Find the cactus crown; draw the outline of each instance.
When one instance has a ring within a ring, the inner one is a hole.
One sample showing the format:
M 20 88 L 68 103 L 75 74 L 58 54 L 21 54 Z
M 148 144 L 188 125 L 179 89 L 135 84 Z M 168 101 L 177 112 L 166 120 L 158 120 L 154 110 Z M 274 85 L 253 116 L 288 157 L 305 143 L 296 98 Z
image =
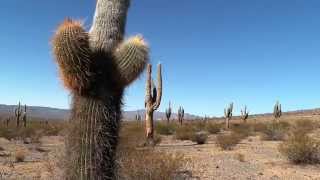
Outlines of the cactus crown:
M 273 114 L 275 118 L 280 118 L 282 114 L 281 104 L 279 102 L 278 100 L 274 106 L 274 109 Z
M 97 95 L 104 91 L 111 91 L 115 92 L 119 91 L 134 81 L 141 73 L 144 69 L 149 59 L 149 49 L 147 44 L 143 39 L 141 35 L 139 35 L 123 40 L 126 16 L 129 5 L 129 0 L 98 0 L 95 17 L 90 32 L 86 32 L 81 22 L 67 19 L 58 27 L 52 41 L 53 47 L 53 52 L 60 71 L 61 78 L 65 87 L 75 94 L 84 95 Z
M 230 103 L 228 107 L 224 109 L 224 114 L 226 118 L 231 118 L 232 117 L 233 109 L 233 103 Z

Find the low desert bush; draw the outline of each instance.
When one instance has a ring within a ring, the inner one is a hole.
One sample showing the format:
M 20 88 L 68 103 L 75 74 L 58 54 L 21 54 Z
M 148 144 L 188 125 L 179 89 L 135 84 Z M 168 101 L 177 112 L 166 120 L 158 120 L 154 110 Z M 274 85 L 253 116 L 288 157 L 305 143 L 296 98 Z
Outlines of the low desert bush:
M 304 120 L 300 119 L 300 120 L 295 121 L 294 126 L 292 127 L 294 131 L 302 133 L 308 133 L 316 129 L 317 127 L 317 123 L 315 121 L 309 120 Z
M 216 134 L 220 132 L 222 127 L 222 125 L 217 123 L 210 122 L 206 124 L 206 131 L 207 131 L 211 134 Z
M 208 133 L 204 131 L 199 131 L 201 132 L 195 132 L 192 137 L 191 139 L 192 141 L 197 143 L 198 144 L 205 144 L 207 140 L 208 136 Z
M 183 167 L 187 161 L 182 155 L 166 153 L 158 151 L 154 148 L 150 147 L 141 147 L 140 145 L 145 142 L 144 126 L 142 124 L 130 122 L 123 123 L 120 131 L 120 135 L 119 144 L 117 152 L 117 160 L 119 167 L 119 173 L 121 177 L 118 179 L 137 180 L 135 179 L 148 180 L 168 180 L 173 178 L 177 171 Z M 155 135 L 155 142 L 157 139 L 158 135 Z
M 250 124 L 246 123 L 245 124 L 243 123 L 241 124 L 237 124 L 231 127 L 231 131 L 238 135 L 238 136 L 242 136 L 239 138 L 245 138 L 253 134 L 253 128 Z
M 216 142 L 219 147 L 224 150 L 231 150 L 243 139 L 243 135 L 235 133 L 235 132 L 230 133 L 232 134 L 228 134 L 218 135 L 216 141 Z
M 196 131 L 192 126 L 193 125 L 183 125 L 179 127 L 176 130 L 175 138 L 179 140 L 191 140 L 191 139 L 193 135 Z
M 262 134 L 261 138 L 264 140 L 268 140 L 275 141 L 284 140 L 286 134 L 290 128 L 290 124 L 286 122 L 273 122 L 268 124 L 267 124 L 266 128 L 263 132 L 262 130 Z
M 163 135 L 171 135 L 175 133 L 176 128 L 176 124 L 174 123 L 166 123 L 160 122 L 156 124 L 155 128 L 157 133 Z
M 286 141 L 282 142 L 279 146 L 279 150 L 282 154 L 288 158 L 288 160 L 296 164 L 311 164 L 320 163 L 320 141 L 312 138 L 310 137 L 305 133 L 301 133 L 293 132 Z
M 121 177 L 119 179 L 136 180 L 140 179 L 143 180 L 167 180 L 174 179 L 174 175 L 182 168 L 186 161 L 182 155 L 173 154 L 161 152 L 155 152 L 155 150 L 149 149 L 145 149 L 143 150 L 136 150 L 124 151 L 120 152 L 118 160 L 120 168 L 119 173 Z

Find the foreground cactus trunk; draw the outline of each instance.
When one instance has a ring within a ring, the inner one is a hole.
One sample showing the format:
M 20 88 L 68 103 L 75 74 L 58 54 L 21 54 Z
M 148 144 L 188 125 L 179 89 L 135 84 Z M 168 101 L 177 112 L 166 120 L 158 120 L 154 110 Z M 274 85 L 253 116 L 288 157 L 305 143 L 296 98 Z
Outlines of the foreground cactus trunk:
M 161 64 L 158 65 L 158 69 L 157 80 L 158 84 L 156 89 L 151 77 L 152 75 L 152 65 L 148 63 L 147 70 L 146 91 L 145 103 L 146 111 L 145 119 L 146 121 L 146 145 L 154 145 L 154 127 L 153 116 L 153 112 L 159 108 L 161 102 L 162 94 L 162 75 Z
M 118 140 L 118 134 L 120 125 L 122 98 L 125 87 L 132 83 L 141 73 L 144 69 L 148 61 L 149 53 L 148 47 L 141 36 L 136 36 L 123 41 L 127 12 L 130 2 L 129 0 L 97 0 L 97 4 L 93 24 L 89 33 L 84 30 L 82 23 L 68 19 L 59 26 L 53 38 L 53 50 L 64 86 L 72 93 L 72 106 L 71 115 L 69 123 L 70 129 L 66 139 L 66 179 L 71 180 L 94 180 L 117 179 L 115 156 Z

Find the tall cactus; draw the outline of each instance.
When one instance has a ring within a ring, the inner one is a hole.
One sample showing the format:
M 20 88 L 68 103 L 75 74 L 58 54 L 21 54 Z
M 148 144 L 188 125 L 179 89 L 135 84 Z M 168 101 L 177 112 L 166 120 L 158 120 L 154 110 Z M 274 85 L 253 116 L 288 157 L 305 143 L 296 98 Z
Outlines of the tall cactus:
M 172 113 L 171 103 L 169 100 L 169 106 L 166 110 L 165 112 L 167 120 L 167 124 L 168 123 L 170 122 L 170 118 Z
M 274 106 L 273 117 L 274 115 L 275 120 L 280 118 L 282 114 L 281 104 L 279 102 L 278 100 Z
M 72 107 L 70 121 L 69 120 L 70 129 L 66 139 L 66 145 L 67 161 L 65 174 L 67 180 L 94 180 L 115 179 L 117 178 L 115 157 L 118 140 L 118 135 L 120 123 L 123 92 L 125 88 L 135 80 L 145 68 L 149 58 L 149 49 L 142 36 L 135 36 L 123 41 L 127 14 L 129 6 L 131 0 L 97 0 L 93 24 L 89 32 L 86 32 L 81 22 L 68 19 L 63 22 L 58 28 L 53 38 L 53 50 L 63 84 L 72 93 Z
M 142 118 L 141 117 L 141 116 L 138 111 L 136 115 L 135 116 L 135 120 L 139 122 L 140 122 Z
M 15 108 L 15 112 L 16 122 L 16 126 L 19 127 L 20 127 L 20 120 L 22 113 L 21 103 L 19 101 L 17 108 Z
M 232 117 L 233 111 L 233 103 L 230 103 L 228 107 L 224 109 L 225 123 L 226 129 L 229 129 L 230 125 L 230 121 Z
M 249 112 L 247 111 L 247 107 L 246 105 L 242 111 L 241 109 L 241 113 L 240 117 L 245 124 L 249 116 Z
M 27 107 L 25 103 L 24 110 L 24 111 L 22 115 L 22 119 L 24 127 L 28 126 L 27 125 Z
M 153 81 L 152 80 L 152 65 L 148 63 L 147 69 L 146 90 L 145 102 L 146 112 L 145 118 L 146 122 L 146 145 L 154 145 L 154 128 L 153 115 L 154 111 L 158 109 L 160 105 L 162 96 L 162 71 L 161 64 L 158 64 L 157 75 L 157 83 L 158 83 L 157 87 L 155 86 Z
M 181 126 L 183 124 L 184 114 L 184 109 L 181 105 L 178 110 L 178 120 Z

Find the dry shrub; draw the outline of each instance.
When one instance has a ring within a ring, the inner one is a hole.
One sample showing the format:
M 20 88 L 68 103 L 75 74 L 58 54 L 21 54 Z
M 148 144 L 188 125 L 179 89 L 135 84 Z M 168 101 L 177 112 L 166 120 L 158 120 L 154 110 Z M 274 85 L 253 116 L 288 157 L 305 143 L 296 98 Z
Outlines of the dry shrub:
M 266 129 L 261 133 L 263 133 L 261 137 L 264 140 L 268 140 L 275 141 L 284 140 L 286 134 L 290 128 L 290 124 L 286 122 L 271 122 L 273 123 L 267 124 Z
M 192 141 L 197 143 L 198 144 L 205 144 L 207 140 L 208 136 L 207 132 L 203 131 L 199 131 L 201 132 L 195 132 L 192 137 L 191 139 Z
M 247 124 L 233 124 L 235 125 L 231 127 L 231 131 L 238 135 L 238 136 L 242 136 L 240 138 L 242 139 L 247 137 L 253 134 L 253 128 L 250 124 L 246 123 Z
M 15 161 L 18 162 L 24 162 L 26 156 L 26 152 L 22 150 L 17 150 L 15 153 Z
M 228 134 L 218 135 L 216 141 L 216 142 L 219 147 L 224 150 L 231 150 L 242 140 L 244 136 L 240 134 L 235 133 L 235 132 L 230 133 L 232 134 Z
M 288 158 L 288 160 L 296 164 L 311 164 L 320 163 L 320 141 L 312 138 L 310 137 L 305 133 L 301 132 L 299 133 L 295 132 L 291 133 L 288 139 L 279 145 L 279 150 L 282 154 Z
M 211 122 L 210 122 L 206 124 L 206 130 L 211 134 L 216 134 L 220 132 L 222 127 L 222 125 L 217 123 Z
M 120 179 L 133 180 L 139 179 L 144 180 L 166 180 L 173 179 L 173 177 L 176 173 L 186 162 L 186 161 L 182 155 L 171 154 L 158 151 L 154 148 L 142 148 L 139 146 L 145 142 L 144 125 L 137 123 L 125 122 L 127 123 L 123 123 L 120 134 L 119 144 L 117 154 L 117 161 L 119 166 L 119 170 Z M 156 140 L 158 136 L 156 134 L 155 138 Z
M 156 152 L 152 149 L 146 149 L 142 150 L 138 150 L 122 151 L 118 159 L 120 167 L 119 171 L 120 179 L 133 180 L 139 180 L 137 179 L 146 180 L 167 180 L 174 179 L 174 175 L 182 168 L 185 163 L 185 160 L 182 155 L 171 154 L 162 152 Z
M 316 129 L 317 127 L 317 123 L 315 121 L 309 120 L 303 120 L 302 119 L 295 121 L 295 122 L 293 127 L 294 131 L 299 131 L 301 133 L 308 133 Z
M 195 133 L 195 129 L 190 125 L 186 125 L 188 124 L 184 125 L 183 125 L 177 128 L 176 131 L 175 138 L 179 140 L 191 140 L 194 133 Z
M 169 123 L 157 122 L 155 128 L 157 133 L 163 135 L 171 135 L 175 133 L 176 128 L 176 124 L 174 123 Z
M 265 132 L 267 128 L 267 123 L 259 122 L 257 123 L 251 123 L 252 129 L 254 132 Z
M 244 154 L 240 153 L 236 153 L 238 154 L 235 154 L 235 159 L 236 159 L 241 162 L 245 162 L 245 158 Z

